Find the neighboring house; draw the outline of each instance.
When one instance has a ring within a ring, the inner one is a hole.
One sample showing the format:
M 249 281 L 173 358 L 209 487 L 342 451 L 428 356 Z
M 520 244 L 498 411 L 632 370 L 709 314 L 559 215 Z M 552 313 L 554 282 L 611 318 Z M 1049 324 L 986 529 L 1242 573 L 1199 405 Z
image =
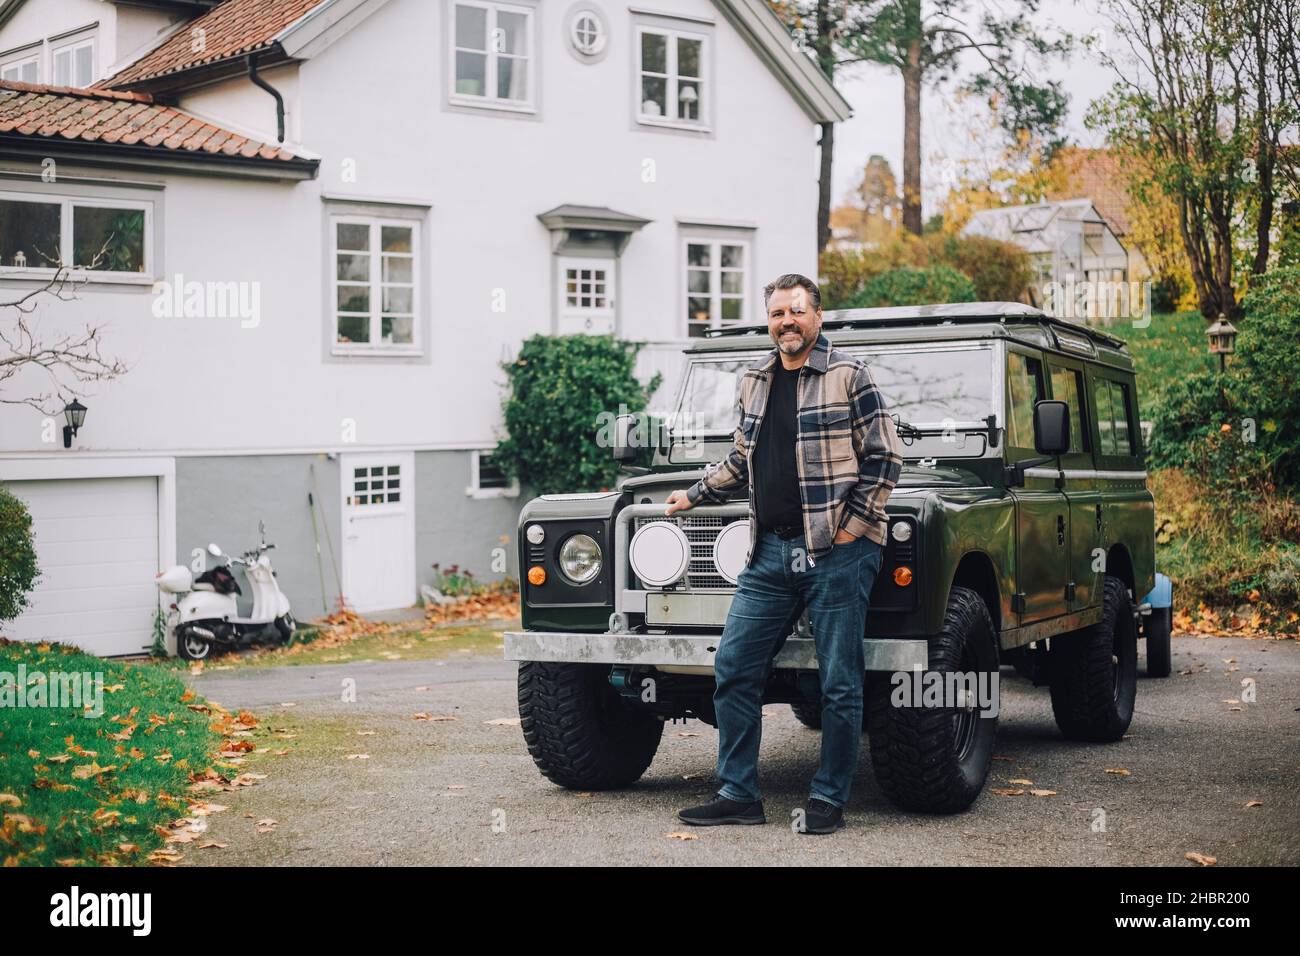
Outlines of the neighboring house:
M 71 303 L 44 298 L 37 314 L 46 334 L 100 325 L 103 353 L 129 363 L 125 376 L 85 387 L 86 422 L 65 450 L 60 426 L 28 407 L 0 404 L 0 480 L 31 505 L 43 575 L 32 611 L 4 630 L 15 637 L 67 639 L 103 655 L 137 652 L 150 643 L 158 567 L 199 561 L 209 540 L 236 554 L 255 543 L 258 520 L 265 520 L 280 580 L 300 619 L 320 614 L 342 594 L 361 611 L 412 605 L 434 562 L 464 566 L 484 578 L 517 573 L 513 535 L 520 502 L 487 455 L 499 435 L 504 360 L 532 333 L 607 332 L 648 343 L 639 373 L 675 372 L 681 343 L 713 326 L 760 320 L 762 284 L 780 272 L 816 270 L 814 123 L 845 119 L 849 108 L 761 0 L 648 0 L 647 4 L 529 0 L 226 0 L 222 2 L 0 1 L 0 51 L 16 52 L 16 79 L 0 80 L 0 301 L 13 301 L 49 279 L 51 258 L 82 265 L 107 242 L 109 255 Z M 49 85 L 70 36 L 91 37 L 91 90 Z M 33 369 L 5 385 L 7 400 L 48 389 L 49 381 Z M 671 401 L 671 381 L 655 397 L 659 408 Z
M 1127 251 L 1105 219 L 1088 198 L 982 210 L 973 214 L 963 231 L 963 235 L 980 236 L 1015 243 L 1027 251 L 1033 271 L 1030 289 L 1032 305 L 1042 306 L 1045 288 L 1051 282 L 1065 288 L 1071 283 L 1123 283 L 1129 279 Z

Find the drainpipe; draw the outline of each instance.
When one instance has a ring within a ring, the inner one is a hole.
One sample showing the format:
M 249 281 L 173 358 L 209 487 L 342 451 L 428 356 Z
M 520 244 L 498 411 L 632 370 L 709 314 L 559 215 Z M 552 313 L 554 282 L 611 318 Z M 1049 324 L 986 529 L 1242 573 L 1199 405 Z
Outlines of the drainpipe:
M 283 96 L 257 73 L 256 54 L 249 54 L 247 60 L 250 80 L 257 86 L 272 95 L 276 102 L 277 128 L 277 143 L 283 143 L 285 136 L 285 114 Z

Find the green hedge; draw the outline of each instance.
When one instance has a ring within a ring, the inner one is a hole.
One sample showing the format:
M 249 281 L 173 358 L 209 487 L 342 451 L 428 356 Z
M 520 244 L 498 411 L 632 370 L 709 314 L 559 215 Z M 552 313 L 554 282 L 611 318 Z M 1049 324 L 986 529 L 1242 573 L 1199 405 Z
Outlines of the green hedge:
M 861 292 L 851 298 L 845 308 L 918 305 L 976 301 L 975 284 L 966 276 L 947 266 L 934 266 L 927 268 L 902 267 L 887 271 L 867 281 Z
M 495 456 L 508 475 L 530 485 L 539 493 L 590 492 L 614 487 L 619 471 L 610 447 L 599 444 L 596 436 L 614 415 L 642 412 L 662 378 L 657 374 L 647 387 L 640 384 L 633 372 L 639 345 L 606 336 L 575 335 L 565 336 L 536 335 L 525 341 L 515 361 L 503 364 L 510 388 L 504 402 L 504 419 L 508 437 L 498 444 Z
M 1205 442 L 1211 436 L 1225 432 L 1224 425 L 1241 438 L 1240 455 L 1232 458 L 1234 469 L 1270 472 L 1281 486 L 1300 487 L 1300 376 L 1297 371 L 1296 349 L 1300 341 L 1300 268 L 1277 270 L 1258 279 L 1246 297 L 1234 355 L 1229 358 L 1226 375 L 1216 367 L 1195 371 L 1148 393 L 1157 397 L 1151 408 L 1153 430 L 1150 445 L 1150 461 L 1155 468 L 1190 467 L 1208 480 L 1222 480 L 1218 467 L 1206 474 Z
M 31 531 L 31 517 L 24 503 L 4 488 L 0 486 L 0 623 L 14 619 L 28 606 L 27 596 L 39 573 L 36 554 Z

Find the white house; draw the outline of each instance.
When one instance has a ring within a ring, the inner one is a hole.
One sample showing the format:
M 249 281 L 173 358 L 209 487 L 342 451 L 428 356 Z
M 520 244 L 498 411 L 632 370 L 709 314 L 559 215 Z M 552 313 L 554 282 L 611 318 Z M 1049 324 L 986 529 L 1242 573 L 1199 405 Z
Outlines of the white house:
M 129 366 L 124 376 L 77 386 L 86 419 L 65 449 L 59 409 L 71 394 L 35 367 L 0 384 L 0 481 L 30 504 L 43 574 L 32 610 L 3 630 L 12 637 L 66 639 L 103 655 L 135 653 L 150 644 L 158 567 L 198 561 L 210 539 L 234 554 L 251 546 L 264 519 L 282 585 L 301 619 L 333 607 L 341 594 L 360 611 L 411 605 L 434 562 L 459 564 L 484 577 L 516 573 L 513 534 L 519 504 L 484 454 L 499 438 L 504 359 L 535 332 L 606 331 L 647 343 L 641 371 L 674 370 L 682 341 L 710 326 L 758 320 L 763 283 L 783 271 L 815 273 L 816 123 L 846 119 L 849 108 L 761 0 L 194 0 L 0 0 L 0 302 L 12 302 L 49 281 L 55 260 L 81 267 L 106 248 L 72 302 L 39 295 L 31 320 L 48 341 L 93 325 L 103 354 Z M 12 402 L 48 393 L 55 416 Z

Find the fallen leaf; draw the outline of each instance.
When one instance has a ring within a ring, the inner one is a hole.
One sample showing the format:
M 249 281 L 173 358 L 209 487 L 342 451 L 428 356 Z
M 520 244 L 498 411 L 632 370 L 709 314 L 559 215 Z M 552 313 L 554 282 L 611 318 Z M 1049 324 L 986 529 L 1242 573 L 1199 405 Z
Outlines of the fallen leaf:
M 1256 800 L 1250 800 L 1245 803 L 1245 808 L 1251 808 L 1260 806 L 1264 805 L 1262 801 Z
M 200 842 L 195 844 L 197 849 L 208 849 L 219 848 L 223 849 L 228 847 L 227 843 L 218 842 L 213 840 Z
M 1009 784 L 1016 785 L 1032 786 L 1034 781 L 1027 779 L 1019 778 L 1017 779 L 1012 779 L 1008 781 Z
M 699 839 L 698 835 L 684 832 L 670 832 L 665 834 L 666 838 L 684 841 L 693 841 Z
M 991 791 L 994 795 L 1001 796 L 1019 796 L 1025 794 L 1025 790 L 1017 788 L 992 788 Z
M 1104 772 L 1110 774 L 1121 776 L 1131 776 L 1131 772 L 1129 770 L 1122 768 L 1106 768 Z
M 139 853 L 139 845 L 132 843 L 122 843 L 118 845 L 119 851 L 125 853 Z
M 1203 866 L 1214 866 L 1217 862 L 1217 858 L 1193 851 L 1190 851 L 1185 854 L 1185 859 Z
M 0 793 L 0 806 L 11 806 L 16 807 L 21 806 L 22 802 L 18 796 L 10 793 Z
M 376 731 L 357 731 L 356 734 L 358 736 L 370 736 L 375 735 Z
M 1041 789 L 1032 789 L 1028 792 L 1035 797 L 1047 797 L 1057 795 L 1057 792 L 1053 790 Z

